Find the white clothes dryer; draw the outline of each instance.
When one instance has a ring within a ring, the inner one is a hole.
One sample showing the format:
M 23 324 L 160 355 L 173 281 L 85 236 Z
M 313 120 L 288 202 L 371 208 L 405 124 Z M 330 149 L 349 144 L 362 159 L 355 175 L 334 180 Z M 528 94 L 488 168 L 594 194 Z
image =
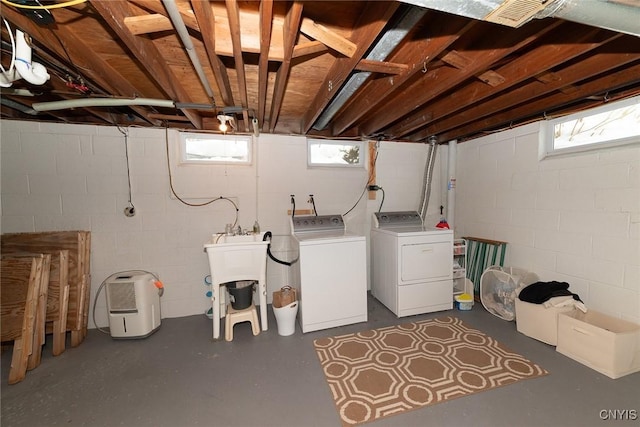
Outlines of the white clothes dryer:
M 376 212 L 373 217 L 371 235 L 372 295 L 382 303 L 398 317 L 452 309 L 453 305 L 453 231 L 448 229 L 428 228 L 424 227 L 420 215 L 414 211 L 400 211 L 398 212 Z

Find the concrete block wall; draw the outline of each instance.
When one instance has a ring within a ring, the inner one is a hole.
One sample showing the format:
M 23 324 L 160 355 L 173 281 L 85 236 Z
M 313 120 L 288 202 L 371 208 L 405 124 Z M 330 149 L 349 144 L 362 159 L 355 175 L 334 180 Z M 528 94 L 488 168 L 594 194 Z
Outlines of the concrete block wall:
M 456 236 L 482 237 L 509 242 L 505 265 L 523 268 L 536 273 L 544 281 L 558 280 L 568 282 L 572 291 L 580 295 L 589 308 L 640 323 L 640 144 L 588 152 L 564 157 L 554 157 L 538 160 L 538 124 L 536 123 L 458 144 L 456 211 Z
M 162 301 L 162 316 L 166 318 L 203 314 L 210 305 L 204 280 L 210 269 L 202 246 L 212 233 L 223 231 L 226 224 L 235 221 L 235 207 L 223 199 L 202 207 L 185 206 L 171 194 L 167 162 L 167 140 L 174 188 L 177 194 L 195 204 L 223 196 L 231 198 L 239 206 L 238 223 L 244 228 L 251 227 L 257 218 L 263 231 L 273 231 L 272 251 L 279 259 L 290 260 L 296 256 L 290 242 L 289 210 L 291 193 L 296 195 L 297 209 L 308 209 L 307 196 L 313 193 L 319 214 L 345 213 L 357 202 L 368 179 L 366 169 L 306 168 L 306 138 L 277 135 L 261 135 L 254 145 L 254 163 L 249 166 L 194 166 L 176 165 L 178 132 L 159 129 L 127 128 L 127 139 L 132 197 L 137 215 L 128 219 L 123 212 L 129 200 L 125 138 L 117 127 L 55 124 L 1 120 L 0 128 L 2 232 L 15 232 L 83 229 L 92 232 L 92 284 L 91 307 L 96 302 L 96 323 L 102 327 L 108 324 L 104 292 L 96 299 L 96 293 L 102 282 L 114 273 L 131 269 L 141 269 L 157 273 L 166 285 Z M 385 209 L 416 209 L 427 150 L 424 145 L 381 143 L 377 167 L 377 183 L 386 189 Z M 381 199 L 369 200 L 366 193 L 356 207 L 345 218 L 349 230 L 368 235 L 371 213 L 377 209 Z M 289 268 L 269 260 L 267 268 L 269 299 L 273 291 L 289 282 Z

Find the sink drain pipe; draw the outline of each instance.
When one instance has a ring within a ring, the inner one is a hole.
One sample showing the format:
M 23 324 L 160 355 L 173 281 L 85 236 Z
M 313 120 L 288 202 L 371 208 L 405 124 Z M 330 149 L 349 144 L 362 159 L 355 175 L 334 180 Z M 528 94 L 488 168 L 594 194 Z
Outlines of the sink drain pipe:
M 288 266 L 290 266 L 296 263 L 299 259 L 299 257 L 289 262 L 281 260 L 275 257 L 272 253 L 270 249 L 270 244 L 272 237 L 272 232 L 270 231 L 266 231 L 263 237 L 263 241 L 269 241 L 269 244 L 267 246 L 267 253 L 269 257 L 270 258 L 277 263 Z

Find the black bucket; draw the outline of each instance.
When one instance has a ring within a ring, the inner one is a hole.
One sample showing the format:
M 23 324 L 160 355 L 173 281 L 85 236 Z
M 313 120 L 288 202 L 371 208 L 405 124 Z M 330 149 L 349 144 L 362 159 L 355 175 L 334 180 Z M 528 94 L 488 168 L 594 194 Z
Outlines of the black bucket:
M 241 282 L 231 282 L 227 284 L 227 288 L 231 296 L 231 305 L 233 309 L 238 310 L 242 310 L 247 308 L 251 306 L 254 287 L 256 283 L 250 282 L 246 285 Z

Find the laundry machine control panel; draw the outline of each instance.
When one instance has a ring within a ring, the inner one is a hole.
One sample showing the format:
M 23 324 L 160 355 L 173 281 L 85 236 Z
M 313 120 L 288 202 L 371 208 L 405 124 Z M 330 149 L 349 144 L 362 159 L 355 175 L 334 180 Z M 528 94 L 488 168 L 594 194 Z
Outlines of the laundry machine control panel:
M 374 226 L 378 228 L 405 226 L 418 226 L 422 225 L 422 219 L 417 211 L 398 211 L 394 212 L 374 212 Z
M 341 215 L 320 215 L 316 216 L 305 216 L 293 217 L 291 220 L 292 228 L 292 232 L 297 234 L 306 232 L 344 230 L 345 228 L 344 221 Z

